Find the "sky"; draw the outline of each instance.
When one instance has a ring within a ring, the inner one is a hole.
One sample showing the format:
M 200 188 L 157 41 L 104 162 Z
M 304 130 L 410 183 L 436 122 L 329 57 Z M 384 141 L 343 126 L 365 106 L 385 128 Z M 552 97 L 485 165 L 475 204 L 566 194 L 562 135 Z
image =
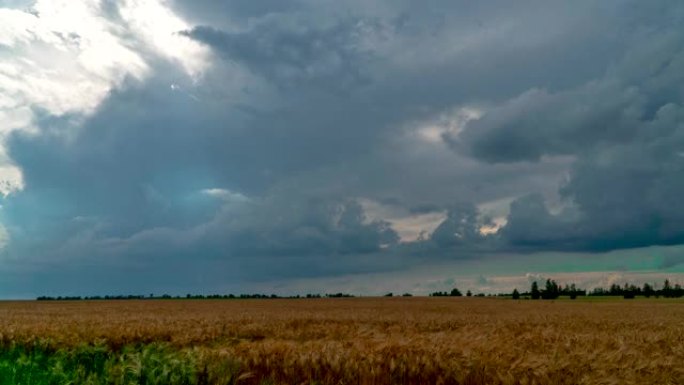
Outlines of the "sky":
M 0 0 L 0 298 L 29 298 L 40 295 L 90 295 L 144 293 L 270 293 L 345 292 L 372 296 L 390 291 L 420 294 L 457 287 L 479 293 L 526 289 L 532 281 L 549 278 L 586 287 L 632 282 L 684 281 L 684 3 L 677 0 L 534 1 L 274 0 Z

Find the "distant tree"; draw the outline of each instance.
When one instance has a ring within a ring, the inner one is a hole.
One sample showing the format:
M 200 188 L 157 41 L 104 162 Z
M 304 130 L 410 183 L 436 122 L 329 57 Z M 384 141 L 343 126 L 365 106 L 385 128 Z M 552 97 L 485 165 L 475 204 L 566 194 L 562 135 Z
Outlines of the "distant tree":
M 637 291 L 638 288 L 636 286 L 628 284 L 625 284 L 625 285 L 623 289 L 623 298 L 626 299 L 633 299 L 636 297 Z
M 538 299 L 540 299 L 541 295 L 538 285 L 536 281 L 534 281 L 531 286 L 531 298 L 535 300 Z
M 512 293 L 512 299 L 515 299 L 516 300 L 520 298 L 520 294 L 517 289 L 518 288 L 515 288 Z
M 388 292 L 390 293 L 385 294 L 385 297 L 393 297 L 393 293 L 392 292 Z
M 663 288 L 661 291 L 664 297 L 669 298 L 671 298 L 673 295 L 672 290 L 673 292 L 672 287 L 669 281 L 669 279 L 666 279 L 664 282 Z
M 560 293 L 560 289 L 558 285 L 554 280 L 548 279 L 547 279 L 545 284 L 545 288 L 541 295 L 543 299 L 556 299 L 559 297 Z
M 412 297 L 412 294 L 408 293 L 405 293 L 401 296 L 406 297 Z
M 450 292 L 444 291 L 437 291 L 429 294 L 429 296 L 436 297 L 458 296 L 462 296 L 461 292 L 457 289 L 455 289 Z
M 575 284 L 571 284 L 569 288 L 568 293 L 570 295 L 570 299 L 574 300 L 575 298 L 576 300 L 578 291 Z
M 473 296 L 472 295 L 472 292 L 469 290 L 467 290 L 466 296 L 469 297 Z
M 683 296 L 684 294 L 684 290 L 680 284 L 675 284 L 673 291 L 673 297 L 674 297 L 678 298 Z

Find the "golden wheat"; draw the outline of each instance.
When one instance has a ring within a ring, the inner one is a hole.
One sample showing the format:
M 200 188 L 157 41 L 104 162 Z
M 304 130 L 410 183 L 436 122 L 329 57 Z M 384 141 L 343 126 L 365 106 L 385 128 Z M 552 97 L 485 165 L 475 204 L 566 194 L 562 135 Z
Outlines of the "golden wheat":
M 676 300 L 547 301 L 521 301 L 481 298 L 356 298 L 352 299 L 256 300 L 50 302 L 5 302 L 0 304 L 0 340 L 6 344 L 40 341 L 58 347 L 71 347 L 84 344 L 105 343 L 114 349 L 134 343 L 165 342 L 180 349 L 190 349 L 199 353 L 208 368 L 228 362 L 240 367 L 243 384 L 268 379 L 276 383 L 300 383 L 314 380 L 320 383 L 387 384 L 397 383 L 530 384 L 684 384 L 684 303 Z

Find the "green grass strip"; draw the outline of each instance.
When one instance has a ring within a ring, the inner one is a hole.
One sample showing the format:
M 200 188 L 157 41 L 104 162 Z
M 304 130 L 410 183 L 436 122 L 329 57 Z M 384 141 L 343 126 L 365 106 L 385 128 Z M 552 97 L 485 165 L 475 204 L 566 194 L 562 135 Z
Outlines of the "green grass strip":
M 11 346 L 0 349 L 0 385 L 100 385 L 192 385 L 233 384 L 237 378 L 237 367 L 229 362 L 215 364 L 208 370 L 206 364 L 201 362 L 199 354 L 192 350 L 176 350 L 164 344 L 153 344 L 135 347 L 126 347 L 119 352 L 114 352 L 103 346 L 84 346 L 79 348 L 54 350 L 44 345 L 36 344 L 32 346 Z

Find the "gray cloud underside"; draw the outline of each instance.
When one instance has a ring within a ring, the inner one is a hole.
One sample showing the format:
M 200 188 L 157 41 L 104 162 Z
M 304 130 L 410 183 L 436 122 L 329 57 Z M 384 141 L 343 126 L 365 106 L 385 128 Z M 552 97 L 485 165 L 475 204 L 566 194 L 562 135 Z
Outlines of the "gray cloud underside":
M 664 245 L 679 244 L 684 240 L 684 230 L 681 226 L 684 208 L 678 197 L 682 196 L 684 186 L 681 182 L 684 169 L 684 117 L 682 85 L 684 81 L 684 37 L 673 27 L 681 21 L 682 11 L 675 7 L 659 9 L 659 24 L 648 27 L 635 23 L 631 47 L 608 67 L 604 75 L 571 88 L 553 92 L 538 88 L 533 88 L 496 107 L 482 119 L 472 124 L 460 136 L 447 138 L 454 148 L 489 163 L 536 162 L 544 156 L 571 155 L 576 157 L 568 178 L 559 190 L 560 196 L 571 205 L 556 215 L 549 214 L 540 196 L 526 196 L 512 205 L 508 225 L 500 234 L 509 243 L 526 247 L 598 251 L 660 244 Z
M 41 121 L 42 135 L 16 135 L 10 142 L 11 158 L 24 170 L 25 190 L 4 200 L 3 219 L 13 241 L 4 253 L 19 264 L 76 263 L 121 271 L 148 271 L 159 265 L 159 276 L 174 276 L 169 266 L 208 266 L 208 281 L 260 279 L 394 269 L 419 263 L 427 258 L 474 258 L 483 253 L 556 250 L 595 251 L 684 242 L 684 206 L 679 201 L 684 191 L 684 110 L 684 36 L 681 31 L 684 8 L 679 2 L 518 2 L 514 6 L 507 2 L 432 2 L 426 5 L 412 2 L 253 2 L 175 1 L 175 8 L 199 27 L 181 33 L 212 48 L 214 65 L 196 84 L 174 66 L 159 59 L 154 76 L 141 83 L 133 80 L 114 93 L 76 130 L 65 117 L 45 116 Z M 446 211 L 448 217 L 430 236 L 404 245 L 386 222 L 369 220 L 354 200 L 360 197 L 388 203 L 416 213 Z M 441 144 L 418 139 L 416 130 L 461 107 L 475 107 L 485 113 L 458 132 L 443 131 Z M 515 198 L 505 225 L 497 234 L 484 236 L 477 230 L 490 219 L 479 216 L 477 204 Z M 206 189 L 223 189 L 224 195 L 206 194 Z

